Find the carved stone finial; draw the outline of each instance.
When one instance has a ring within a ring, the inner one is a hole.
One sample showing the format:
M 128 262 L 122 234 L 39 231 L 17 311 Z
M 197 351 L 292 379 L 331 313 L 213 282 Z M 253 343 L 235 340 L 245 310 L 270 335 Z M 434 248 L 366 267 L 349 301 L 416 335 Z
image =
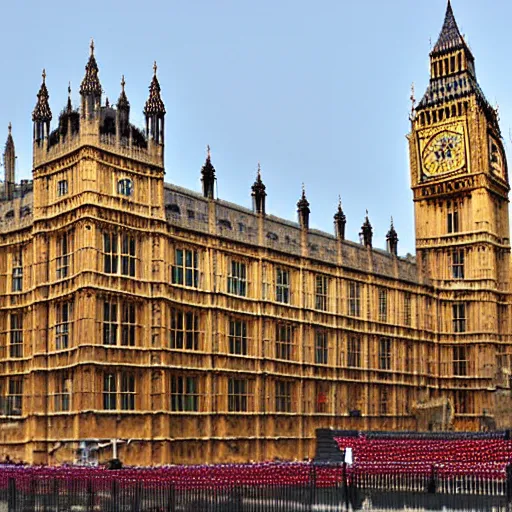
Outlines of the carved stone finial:
M 122 90 L 124 93 L 125 89 L 125 84 L 126 84 L 124 75 L 123 73 L 121 83 Z
M 154 74 L 156 77 L 157 71 L 157 64 L 155 59 L 153 67 Z
M 95 39 L 91 38 L 90 47 L 90 55 L 93 56 L 94 54 L 95 45 L 94 44 L 94 40 Z
M 411 94 L 410 98 L 411 104 L 411 112 L 415 112 L 414 111 L 416 104 L 415 92 L 415 88 L 414 81 L 411 85 Z
M 210 160 L 211 158 L 211 149 L 209 143 L 207 146 L 207 160 Z
M 45 84 L 46 74 L 45 68 L 43 68 L 42 72 L 42 76 L 43 84 Z
M 12 131 L 12 126 L 11 122 L 9 122 L 8 127 L 8 134 L 11 135 Z

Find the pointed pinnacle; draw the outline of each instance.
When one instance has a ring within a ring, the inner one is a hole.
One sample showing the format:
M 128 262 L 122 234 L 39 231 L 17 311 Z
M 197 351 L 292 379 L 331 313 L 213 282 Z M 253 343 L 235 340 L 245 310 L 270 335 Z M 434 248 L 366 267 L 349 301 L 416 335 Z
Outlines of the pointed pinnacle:
M 46 72 L 44 67 L 42 73 L 43 85 L 45 82 L 46 76 Z
M 125 78 L 123 73 L 121 83 L 122 90 L 124 93 L 125 89 Z
M 155 77 L 157 73 L 157 64 L 155 59 L 153 67 L 154 75 Z
M 8 127 L 8 134 L 11 135 L 12 130 L 12 126 L 11 122 L 9 122 Z
M 94 40 L 95 39 L 91 38 L 90 47 L 90 55 L 93 56 L 94 54 L 95 45 L 94 44 Z

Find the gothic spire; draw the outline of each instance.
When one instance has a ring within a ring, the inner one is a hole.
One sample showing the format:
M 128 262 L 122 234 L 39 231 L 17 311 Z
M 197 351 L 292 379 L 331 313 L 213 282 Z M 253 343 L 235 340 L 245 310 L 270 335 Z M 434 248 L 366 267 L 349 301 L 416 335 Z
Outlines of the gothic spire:
M 387 247 L 388 251 L 396 256 L 397 254 L 397 248 L 399 239 L 398 238 L 397 233 L 394 227 L 393 218 L 392 216 L 391 218 L 391 223 L 390 228 L 386 236 L 387 243 Z
M 8 134 L 3 157 L 5 177 L 4 178 L 4 195 L 5 199 L 9 200 L 13 199 L 15 184 L 15 163 L 16 159 L 14 143 L 12 135 L 12 126 L 9 122 L 8 129 Z
M 203 186 L 203 194 L 205 198 L 213 199 L 214 197 L 215 171 L 216 172 L 211 162 L 211 154 L 210 147 L 208 144 L 207 149 L 207 155 L 205 163 L 202 168 L 201 171 L 202 178 L 201 179 Z
M 151 115 L 163 115 L 166 113 L 164 104 L 161 98 L 160 92 L 161 90 L 159 82 L 157 76 L 157 67 L 156 62 L 154 62 L 153 71 L 154 69 L 154 74 L 149 88 L 150 92 L 148 100 L 146 102 L 144 109 L 144 113 L 146 116 Z
M 260 163 L 258 163 L 258 167 L 256 180 L 252 186 L 253 208 L 256 213 L 265 214 L 265 208 L 266 188 L 261 178 L 261 170 Z
M 371 248 L 372 246 L 373 229 L 369 220 L 368 211 L 367 209 L 366 212 L 365 220 L 362 226 L 360 235 L 362 235 L 364 245 L 367 247 Z
M 68 113 L 72 112 L 72 108 L 71 93 L 71 85 L 69 81 L 68 86 L 68 97 L 66 111 Z
M 122 75 L 121 86 L 121 91 L 120 95 L 118 99 L 117 106 L 118 109 L 124 109 L 126 110 L 130 108 L 130 105 L 125 92 L 125 80 L 124 75 Z
M 448 0 L 446 13 L 443 25 L 438 39 L 432 51 L 432 54 L 441 53 L 463 47 L 468 49 L 466 44 L 459 30 L 450 1 Z
M 297 203 L 299 222 L 302 228 L 307 229 L 309 228 L 309 218 L 310 212 L 309 203 L 306 198 L 304 182 L 302 185 L 302 192 L 301 199 Z
M 341 197 L 339 197 L 338 209 L 334 216 L 334 219 L 336 236 L 342 240 L 345 240 L 345 235 L 346 217 L 342 209 Z
M 90 49 L 90 56 L 88 61 L 85 67 L 85 75 L 81 83 L 80 90 L 80 95 L 92 95 L 101 96 L 102 90 L 98 75 L 99 70 L 94 54 L 94 42 L 95 41 L 91 40 Z
M 51 110 L 49 104 L 49 94 L 46 85 L 45 81 L 46 77 L 46 73 L 43 68 L 42 77 L 42 83 L 39 91 L 37 95 L 38 99 L 32 115 L 32 120 L 35 122 L 47 122 L 51 121 L 52 117 Z

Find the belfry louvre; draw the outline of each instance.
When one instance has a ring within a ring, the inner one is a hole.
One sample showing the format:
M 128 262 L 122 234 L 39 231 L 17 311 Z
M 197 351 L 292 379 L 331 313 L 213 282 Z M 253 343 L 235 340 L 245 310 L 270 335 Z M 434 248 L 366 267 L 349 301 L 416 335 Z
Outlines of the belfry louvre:
M 386 251 L 372 248 L 372 227 L 367 216 L 362 227 L 360 244 L 345 240 L 345 216 L 340 205 L 334 216 L 335 236 L 309 228 L 309 206 L 304 189 L 298 204 L 298 224 L 266 213 L 266 191 L 259 169 L 252 190 L 253 210 L 214 197 L 215 170 L 209 150 L 203 169 L 201 194 L 164 182 L 165 109 L 155 68 L 145 109 L 145 131 L 132 126 L 124 82 L 116 105 L 104 104 L 93 44 L 80 90 L 81 106 L 76 110 L 69 99 L 54 130 L 44 72 L 34 111 L 33 180 L 15 183 L 15 149 L 10 127 L 4 155 L 5 172 L 0 217 L 0 454 L 35 463 L 71 462 L 91 449 L 101 461 L 112 457 L 112 438 L 124 463 L 148 464 L 237 461 L 312 456 L 316 428 L 399 430 L 477 430 L 510 427 L 510 255 L 507 165 L 496 112 L 488 103 L 477 83 L 473 54 L 461 36 L 449 3 L 440 37 L 430 55 L 431 75 L 428 90 L 411 112 L 410 161 L 416 228 L 416 257 L 397 256 L 398 236 L 391 224 Z

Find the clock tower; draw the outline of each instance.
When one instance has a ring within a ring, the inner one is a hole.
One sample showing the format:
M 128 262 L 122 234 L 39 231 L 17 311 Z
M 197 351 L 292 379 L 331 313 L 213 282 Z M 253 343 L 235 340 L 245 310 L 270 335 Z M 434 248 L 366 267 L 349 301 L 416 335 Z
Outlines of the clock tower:
M 431 281 L 438 300 L 437 328 L 439 346 L 437 364 L 439 388 L 447 390 L 445 398 L 450 399 L 455 409 L 455 428 L 474 429 L 492 409 L 492 381 L 495 375 L 497 356 L 509 342 L 508 330 L 509 314 L 508 303 L 510 252 L 508 202 L 509 188 L 507 166 L 497 112 L 487 101 L 477 81 L 474 57 L 458 28 L 449 0 L 445 18 L 439 38 L 430 54 L 430 80 L 426 92 L 411 116 L 410 150 L 411 178 L 415 210 L 416 247 L 419 264 Z

